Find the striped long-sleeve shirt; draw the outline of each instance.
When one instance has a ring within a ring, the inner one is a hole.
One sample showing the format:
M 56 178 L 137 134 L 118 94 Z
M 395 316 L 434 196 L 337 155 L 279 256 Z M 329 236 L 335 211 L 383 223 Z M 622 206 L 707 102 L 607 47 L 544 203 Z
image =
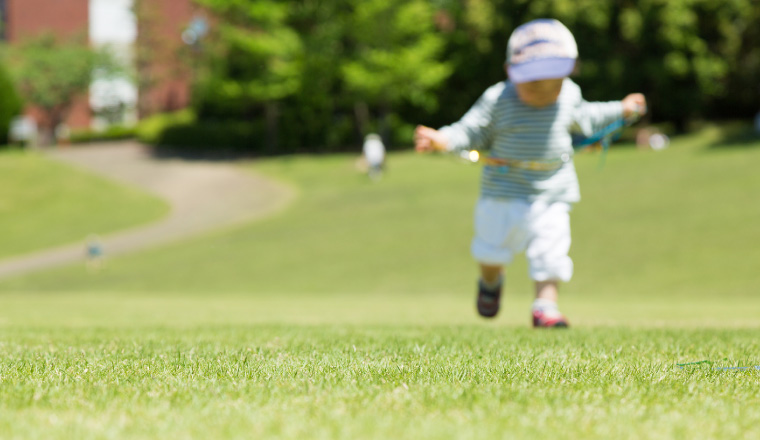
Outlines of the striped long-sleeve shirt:
M 551 170 L 533 170 L 509 167 L 484 166 L 481 182 L 481 196 L 505 199 L 543 200 L 548 202 L 557 201 L 572 203 L 580 200 L 579 184 L 572 159 L 573 151 L 571 133 L 579 133 L 587 136 L 622 117 L 623 110 L 621 101 L 605 102 L 587 102 L 583 100 L 580 89 L 573 81 L 565 78 L 559 97 L 554 104 L 541 108 L 530 107 L 519 100 L 514 85 L 507 80 L 488 88 L 471 109 L 457 123 L 441 128 L 449 140 L 449 149 L 456 152 L 465 149 L 482 150 L 491 157 L 524 161 L 555 162 L 561 165 Z

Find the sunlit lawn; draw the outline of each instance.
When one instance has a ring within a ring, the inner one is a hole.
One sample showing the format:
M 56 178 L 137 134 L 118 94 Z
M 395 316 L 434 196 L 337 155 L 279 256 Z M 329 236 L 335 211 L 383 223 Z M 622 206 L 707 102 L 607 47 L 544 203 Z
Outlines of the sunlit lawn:
M 45 248 L 84 240 L 89 234 L 103 234 L 158 219 L 169 211 L 164 202 L 143 192 L 107 180 L 69 166 L 46 159 L 42 155 L 18 150 L 0 150 L 0 259 Z
M 580 328 L 565 332 L 539 332 L 524 328 L 493 328 L 485 326 L 250 325 L 183 328 L 89 328 L 85 329 L 19 328 L 4 331 L 1 364 L 0 429 L 4 438 L 434 438 L 454 439 L 509 438 L 756 438 L 760 433 L 760 370 L 727 370 L 718 368 L 760 365 L 758 330 Z M 716 363 L 679 367 L 676 362 L 711 359 Z
M 584 199 L 573 211 L 575 279 L 562 288 L 562 306 L 574 327 L 567 331 L 535 331 L 529 328 L 530 285 L 523 260 L 508 270 L 504 312 L 493 321 L 483 321 L 474 314 L 475 267 L 468 254 L 472 209 L 477 193 L 478 168 L 446 157 L 421 157 L 408 153 L 391 154 L 387 175 L 375 184 L 356 172 L 353 156 L 279 158 L 244 165 L 299 187 L 300 196 L 289 209 L 267 220 L 111 261 L 101 274 L 89 274 L 78 265 L 0 282 L 0 432 L 11 438 L 600 438 L 757 438 L 760 434 L 760 302 L 758 295 L 760 250 L 760 172 L 760 142 L 710 148 L 720 138 L 715 130 L 676 140 L 669 149 L 658 153 L 623 147 L 610 153 L 600 171 L 598 154 L 577 157 Z

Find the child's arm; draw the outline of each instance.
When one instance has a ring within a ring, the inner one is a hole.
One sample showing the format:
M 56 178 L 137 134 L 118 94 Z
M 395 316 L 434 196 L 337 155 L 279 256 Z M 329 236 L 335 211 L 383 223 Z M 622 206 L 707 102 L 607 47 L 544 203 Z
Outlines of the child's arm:
M 628 95 L 621 101 L 623 105 L 623 116 L 626 118 L 635 117 L 639 117 L 643 115 L 647 112 L 647 106 L 646 99 L 644 95 L 640 93 L 634 93 Z
M 643 94 L 637 93 L 627 95 L 622 101 L 600 102 L 590 102 L 583 100 L 579 95 L 580 101 L 576 111 L 575 121 L 576 125 L 571 131 L 581 133 L 587 137 L 621 118 L 628 118 L 646 113 L 646 100 Z
M 491 136 L 491 123 L 494 107 L 504 88 L 503 82 L 489 88 L 458 122 L 437 130 L 419 125 L 415 131 L 415 148 L 420 152 L 437 151 L 459 151 L 465 149 L 482 149 L 490 144 Z
M 414 138 L 416 151 L 421 152 L 444 151 L 448 151 L 448 139 L 446 135 L 438 130 L 428 127 L 422 125 L 418 125 L 415 130 Z

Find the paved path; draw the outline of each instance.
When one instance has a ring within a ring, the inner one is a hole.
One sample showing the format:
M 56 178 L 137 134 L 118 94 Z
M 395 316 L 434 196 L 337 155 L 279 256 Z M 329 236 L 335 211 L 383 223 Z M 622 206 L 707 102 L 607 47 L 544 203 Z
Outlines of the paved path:
M 248 221 L 268 215 L 284 207 L 293 199 L 294 191 L 287 187 L 242 170 L 230 163 L 173 159 L 156 159 L 146 147 L 132 141 L 52 150 L 47 154 L 52 158 L 69 163 L 115 180 L 140 187 L 164 199 L 171 207 L 170 214 L 158 222 L 102 237 L 103 247 L 107 256 L 114 256 L 177 240 L 215 229 Z M 83 242 L 0 261 L 0 279 L 83 260 L 85 246 Z

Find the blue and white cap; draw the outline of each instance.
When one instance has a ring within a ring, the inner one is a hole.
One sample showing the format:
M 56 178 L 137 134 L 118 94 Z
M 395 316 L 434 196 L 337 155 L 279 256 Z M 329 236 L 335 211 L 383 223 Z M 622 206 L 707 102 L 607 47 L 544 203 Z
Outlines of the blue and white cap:
M 520 83 L 545 79 L 563 78 L 570 75 L 574 68 L 578 54 L 576 42 L 571 32 L 559 21 L 552 19 L 537 19 L 522 25 L 514 30 L 508 42 L 507 51 L 508 74 L 510 79 L 513 83 Z

